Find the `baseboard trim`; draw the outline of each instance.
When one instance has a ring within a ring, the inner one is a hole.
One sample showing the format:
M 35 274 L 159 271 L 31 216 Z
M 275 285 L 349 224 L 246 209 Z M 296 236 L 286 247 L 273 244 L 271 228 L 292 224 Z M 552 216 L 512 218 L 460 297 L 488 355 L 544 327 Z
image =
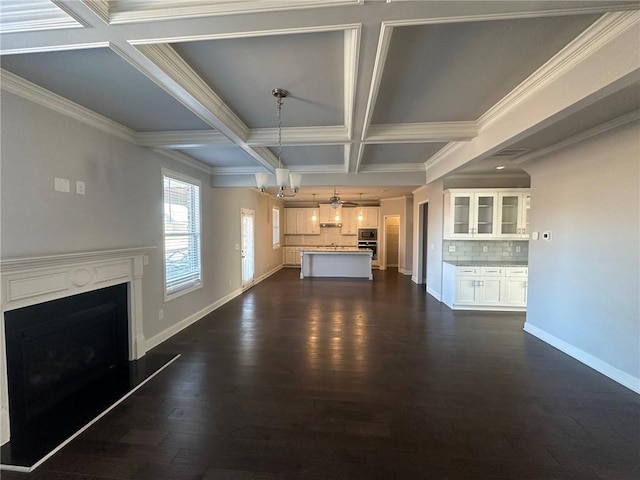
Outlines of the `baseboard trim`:
M 428 294 L 432 296 L 437 300 L 441 302 L 441 294 L 435 291 L 429 287 L 427 286 L 426 290 Z
M 240 295 L 250 287 L 244 289 L 240 288 L 233 291 L 215 302 L 182 320 L 156 335 L 146 340 L 145 344 L 146 352 L 162 343 L 181 331 L 198 321 L 207 315 Z M 277 272 L 284 267 L 280 265 L 255 279 L 252 286 L 264 280 Z
M 258 277 L 254 280 L 254 285 L 259 283 L 276 273 L 285 267 L 281 264 L 269 271 L 262 275 Z
M 582 350 L 566 342 L 527 322 L 524 323 L 524 331 L 534 336 L 584 364 L 629 389 L 636 393 L 640 394 L 640 379 L 620 370 Z
M 398 268 L 400 269 L 398 269 L 399 273 L 400 273 L 404 275 L 409 276 L 411 275 L 413 280 L 412 271 L 412 270 Z

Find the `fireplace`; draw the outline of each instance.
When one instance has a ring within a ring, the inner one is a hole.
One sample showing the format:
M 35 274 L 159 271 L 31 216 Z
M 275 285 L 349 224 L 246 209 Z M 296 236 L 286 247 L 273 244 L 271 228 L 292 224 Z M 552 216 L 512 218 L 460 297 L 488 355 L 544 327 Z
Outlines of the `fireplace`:
M 5 348 L 6 355 L 0 355 L 0 442 L 2 446 L 2 468 L 30 472 L 77 434 L 167 365 L 166 358 L 146 354 L 146 343 L 142 327 L 142 277 L 144 265 L 148 262 L 147 253 L 152 247 L 2 260 L 0 342 Z M 7 459 L 12 457 L 21 460 L 16 464 L 7 464 Z
M 126 284 L 118 285 L 13 310 L 5 313 L 5 326 L 9 403 L 11 407 L 11 428 L 15 442 L 20 433 L 30 432 L 30 425 L 48 424 L 64 402 L 81 403 L 87 390 L 92 389 L 115 369 L 128 363 L 127 314 L 127 293 Z

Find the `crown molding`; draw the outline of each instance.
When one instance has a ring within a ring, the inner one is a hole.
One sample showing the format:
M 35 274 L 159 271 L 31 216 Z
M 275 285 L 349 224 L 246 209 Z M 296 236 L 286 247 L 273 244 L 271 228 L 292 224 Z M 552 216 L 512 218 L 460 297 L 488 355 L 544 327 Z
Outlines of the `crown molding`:
M 355 166 L 352 172 L 357 174 L 360 170 L 360 167 L 364 153 L 365 143 L 361 142 L 360 141 L 358 148 L 355 165 Z M 349 170 L 348 173 L 352 173 Z
M 478 119 L 478 125 L 480 130 L 499 118 L 515 106 L 559 78 L 576 65 L 587 58 L 600 48 L 625 31 L 637 24 L 640 20 L 640 12 L 634 11 L 605 14 L 590 26 L 503 98 Z
M 139 145 L 154 148 L 177 149 L 183 149 L 196 148 L 206 146 L 237 146 L 223 135 L 216 131 L 181 131 L 177 132 L 171 131 L 160 132 L 140 132 L 135 134 L 135 142 Z
M 419 18 L 388 21 L 384 23 L 390 27 L 415 26 L 454 23 L 461 23 L 491 21 L 506 20 L 513 20 L 533 18 L 579 15 L 589 15 L 604 14 L 610 12 L 616 12 L 636 10 L 640 9 L 640 7 L 634 7 L 628 4 L 622 5 L 602 5 L 591 7 L 581 7 L 557 9 L 531 10 L 519 12 L 508 12 L 487 14 L 467 15 L 427 18 Z
M 67 116 L 87 125 L 135 144 L 135 131 L 128 128 L 69 100 L 52 92 L 34 84 L 5 70 L 0 69 L 0 88 L 8 92 Z
M 359 60 L 360 42 L 362 26 L 359 25 L 353 28 L 345 29 L 344 34 L 344 65 L 343 69 L 344 73 L 344 122 L 347 132 L 347 137 L 351 140 L 353 133 L 353 127 L 356 97 L 357 79 Z
M 530 180 L 530 175 L 525 172 L 521 173 L 516 172 L 498 173 L 484 173 L 481 172 L 477 173 L 464 173 L 447 175 L 444 180 L 463 179 L 524 179 Z
M 84 5 L 95 13 L 101 20 L 107 24 L 109 24 L 110 20 L 110 11 L 109 0 L 80 0 Z
M 344 157 L 343 167 L 345 173 L 350 173 L 349 169 L 350 167 L 351 156 L 352 148 L 352 143 L 348 143 L 344 145 L 343 153 Z
M 112 24 L 145 22 L 163 20 L 238 14 L 243 14 L 269 12 L 288 10 L 325 7 L 357 5 L 365 4 L 363 0 L 258 0 L 239 2 L 208 1 L 190 2 L 185 5 L 186 2 L 166 0 L 151 2 L 143 0 L 126 2 L 138 9 L 132 10 L 111 10 L 110 15 L 110 20 Z
M 179 86 L 184 92 L 173 86 L 166 84 L 162 85 L 177 99 L 208 123 L 225 135 L 229 136 L 234 142 L 244 142 L 248 136 L 249 130 L 245 124 L 237 116 L 197 74 L 177 53 L 169 44 L 160 44 L 154 45 L 146 44 L 135 46 L 138 50 L 159 68 Z
M 588 139 L 618 128 L 628 124 L 640 121 L 640 109 L 638 109 L 609 121 L 601 124 L 579 133 L 561 141 L 544 148 L 539 149 L 519 157 L 511 163 L 520 165 L 527 163 L 565 148 Z
M 362 135 L 361 140 L 364 140 L 368 135 L 368 130 L 370 125 L 382 78 L 394 27 L 389 26 L 388 22 L 382 22 L 374 64 L 372 78 L 367 103 L 362 131 Z M 361 154 L 357 159 L 356 172 L 358 171 Z
M 160 149 L 153 149 L 154 152 L 176 161 L 195 169 L 203 172 L 207 174 L 212 174 L 212 168 L 180 152 L 172 150 Z
M 317 127 L 282 127 L 282 141 L 283 145 L 329 145 L 333 144 L 340 145 L 349 142 L 346 126 L 319 126 Z M 252 146 L 276 146 L 278 143 L 278 128 L 257 128 L 251 130 L 247 139 L 246 144 Z
M 344 173 L 341 165 L 320 165 L 316 166 L 298 166 L 289 170 L 293 172 L 305 174 L 321 174 Z M 240 167 L 212 167 L 210 170 L 213 175 L 252 175 L 259 172 L 264 172 L 264 169 L 248 166 L 242 166 Z M 265 173 L 273 174 L 272 170 Z M 275 182 L 274 184 L 271 186 L 275 186 Z
M 370 125 L 368 129 L 368 134 L 363 142 L 367 144 L 384 143 L 410 143 L 443 142 L 469 140 L 477 136 L 478 132 L 476 121 L 461 121 L 459 122 L 432 122 L 397 124 L 382 124 Z
M 13 11 L 8 11 L 6 6 L 0 24 L 0 34 L 29 32 L 34 31 L 79 28 L 85 27 L 84 23 L 69 12 L 60 1 L 52 0 L 49 6 L 44 6 L 37 8 L 32 7 L 19 9 L 15 7 Z
M 440 150 L 435 154 L 425 161 L 424 163 L 425 171 L 437 164 L 451 152 L 455 149 L 458 144 L 457 142 L 451 142 L 446 145 Z
M 210 171 L 212 175 L 252 175 L 260 172 L 264 172 L 264 170 L 249 166 L 239 166 L 237 167 L 211 167 Z M 266 172 L 270 174 L 272 172 Z
M 424 173 L 425 167 L 423 163 L 399 163 L 395 164 L 373 165 L 366 165 L 362 167 L 359 171 L 359 173 L 378 173 L 383 172 L 396 173 L 400 172 L 404 173 L 409 172 L 417 172 Z

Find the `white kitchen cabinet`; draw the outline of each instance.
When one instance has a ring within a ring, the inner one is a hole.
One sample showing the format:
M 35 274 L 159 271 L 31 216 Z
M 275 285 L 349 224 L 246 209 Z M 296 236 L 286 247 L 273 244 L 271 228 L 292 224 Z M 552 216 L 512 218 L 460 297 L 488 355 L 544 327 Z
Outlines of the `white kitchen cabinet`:
M 319 210 L 320 222 L 322 224 L 331 224 L 342 223 L 342 205 L 335 209 L 328 204 L 320 204 Z
M 505 283 L 505 303 L 508 305 L 525 307 L 527 303 L 528 273 L 528 267 L 507 267 Z
M 357 221 L 358 212 L 357 214 L 357 208 L 342 208 L 342 222 L 341 235 L 356 235 L 358 226 Z
M 320 232 L 319 220 L 317 216 L 316 209 L 310 208 L 285 208 L 285 234 L 319 234 Z
M 357 207 L 358 212 L 357 216 L 358 222 L 358 228 L 377 228 L 379 224 L 379 207 Z
M 294 266 L 300 265 L 300 253 L 301 247 L 284 247 L 283 252 L 284 257 L 283 261 L 285 265 L 289 265 Z
M 529 214 L 531 197 L 529 192 L 502 192 L 499 194 L 498 207 L 498 234 L 500 238 L 529 239 Z
M 529 189 L 481 189 L 473 190 L 451 189 L 444 192 L 444 239 L 524 239 L 529 238 L 529 219 L 530 197 Z
M 524 311 L 526 307 L 526 295 L 527 267 L 456 266 L 445 262 L 443 266 L 443 289 L 442 302 L 453 309 L 513 311 Z
M 496 237 L 497 211 L 497 204 L 498 196 L 497 192 L 481 192 L 448 190 L 445 194 L 445 239 L 483 239 Z

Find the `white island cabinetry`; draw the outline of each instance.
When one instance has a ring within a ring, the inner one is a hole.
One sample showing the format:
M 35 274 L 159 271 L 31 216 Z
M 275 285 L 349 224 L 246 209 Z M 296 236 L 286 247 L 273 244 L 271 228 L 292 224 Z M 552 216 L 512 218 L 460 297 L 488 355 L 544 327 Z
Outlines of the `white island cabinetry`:
M 369 250 L 360 250 L 356 248 L 351 249 L 301 250 L 301 269 L 300 278 L 303 279 L 307 277 L 334 277 L 365 278 L 373 281 L 372 266 L 372 252 Z

